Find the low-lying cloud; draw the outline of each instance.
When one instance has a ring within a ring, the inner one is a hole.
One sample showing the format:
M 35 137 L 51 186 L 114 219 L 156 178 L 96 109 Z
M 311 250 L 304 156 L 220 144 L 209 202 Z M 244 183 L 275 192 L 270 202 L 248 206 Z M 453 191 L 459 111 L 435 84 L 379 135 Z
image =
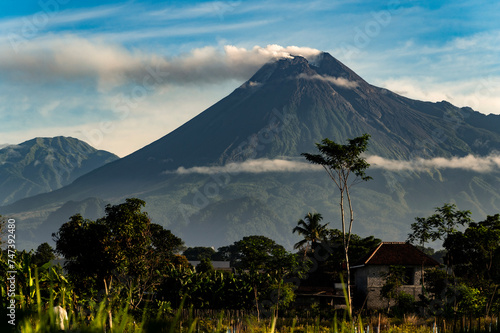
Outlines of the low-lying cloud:
M 370 156 L 365 159 L 371 164 L 371 168 L 384 169 L 390 171 L 425 171 L 433 168 L 444 169 L 458 169 L 485 173 L 489 172 L 500 171 L 500 153 L 495 153 L 488 156 L 481 157 L 472 155 L 468 155 L 464 157 L 456 157 L 448 158 L 438 157 L 430 159 L 426 159 L 420 158 L 408 161 L 392 160 L 377 156 Z
M 212 174 L 227 173 L 231 174 L 242 173 L 254 173 L 277 172 L 298 172 L 322 170 L 322 167 L 317 165 L 313 165 L 307 162 L 295 161 L 279 159 L 256 159 L 254 160 L 249 160 L 242 162 L 235 162 L 229 163 L 223 166 L 197 167 L 188 168 L 180 167 L 174 171 L 166 171 L 165 174 L 178 174 L 182 175 L 191 174 L 205 174 L 209 175 Z
M 500 154 L 492 154 L 492 155 L 481 157 L 470 155 L 463 157 L 444 158 L 440 157 L 429 159 L 420 158 L 408 161 L 393 160 L 374 155 L 366 157 L 367 162 L 370 163 L 370 169 L 383 169 L 389 171 L 424 171 L 435 168 L 440 169 L 458 169 L 483 173 L 490 172 L 500 171 Z M 203 166 L 187 168 L 181 167 L 172 171 L 165 171 L 164 174 L 176 174 L 180 175 L 195 174 L 204 174 L 209 175 L 223 173 L 235 174 L 240 173 L 291 172 L 295 172 L 318 171 L 323 170 L 323 166 L 314 165 L 304 161 L 277 159 L 255 159 L 242 162 L 234 162 L 221 166 Z
M 354 81 L 350 81 L 344 78 L 340 77 L 334 77 L 326 75 L 322 75 L 316 74 L 312 75 L 308 75 L 304 73 L 298 74 L 298 78 L 306 79 L 311 80 L 319 80 L 327 82 L 337 86 L 345 88 L 352 89 L 356 88 L 358 85 L 358 83 Z

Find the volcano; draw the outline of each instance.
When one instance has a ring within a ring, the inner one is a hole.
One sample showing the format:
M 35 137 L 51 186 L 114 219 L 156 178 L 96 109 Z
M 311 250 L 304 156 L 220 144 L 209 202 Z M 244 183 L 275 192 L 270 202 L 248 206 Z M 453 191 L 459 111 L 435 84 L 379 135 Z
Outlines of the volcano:
M 265 235 L 289 247 L 298 239 L 291 231 L 298 221 L 310 211 L 322 213 L 331 228 L 338 227 L 338 198 L 330 179 L 320 171 L 303 167 L 301 153 L 315 151 L 314 144 L 325 138 L 341 143 L 366 133 L 371 135 L 367 154 L 397 161 L 409 161 L 439 157 L 487 156 L 500 150 L 500 115 L 483 115 L 467 107 L 459 108 L 445 101 L 436 103 L 413 100 L 368 83 L 342 63 L 326 52 L 308 59 L 298 55 L 269 62 L 229 95 L 172 132 L 128 156 L 105 165 L 76 179 L 73 183 L 53 192 L 24 199 L 0 208 L 1 214 L 16 216 L 20 221 L 20 229 L 31 242 L 39 242 L 37 230 L 48 229 L 52 232 L 70 216 L 79 212 L 79 203 L 88 208 L 88 201 L 104 206 L 103 202 L 117 203 L 128 197 L 139 197 L 147 202 L 146 209 L 154 221 L 177 233 L 188 245 L 219 246 L 229 244 L 247 235 Z M 471 209 L 479 219 L 500 211 L 500 173 L 496 171 L 486 173 L 457 169 L 436 169 L 393 171 L 375 168 L 368 171 L 375 181 L 357 186 L 353 196 L 357 220 L 354 231 L 362 235 L 372 234 L 385 240 L 404 240 L 414 217 L 430 214 L 434 208 L 448 202 L 458 203 L 459 209 Z

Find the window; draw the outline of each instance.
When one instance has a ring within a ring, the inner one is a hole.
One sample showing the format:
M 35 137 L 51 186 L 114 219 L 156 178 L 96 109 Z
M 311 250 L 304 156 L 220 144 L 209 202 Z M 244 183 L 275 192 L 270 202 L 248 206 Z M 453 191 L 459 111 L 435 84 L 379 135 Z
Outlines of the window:
M 406 285 L 414 285 L 415 283 L 415 269 L 412 267 L 405 267 L 404 275 L 404 279 L 403 284 Z

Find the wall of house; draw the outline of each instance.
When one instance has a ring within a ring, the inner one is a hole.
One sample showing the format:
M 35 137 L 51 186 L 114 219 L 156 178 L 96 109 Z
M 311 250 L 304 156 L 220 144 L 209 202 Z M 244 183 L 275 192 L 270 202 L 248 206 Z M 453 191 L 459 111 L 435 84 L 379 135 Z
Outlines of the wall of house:
M 381 309 L 389 307 L 388 299 L 383 298 L 380 293 L 383 285 L 385 284 L 385 276 L 389 271 L 389 266 L 364 266 L 366 267 L 357 268 L 355 272 L 355 285 L 357 297 L 362 299 L 358 299 L 357 303 L 362 304 L 364 303 L 365 308 L 374 309 Z M 413 296 L 417 300 L 422 291 L 421 284 L 421 267 L 407 267 L 413 269 L 412 278 L 414 284 L 401 286 L 400 290 L 405 292 Z

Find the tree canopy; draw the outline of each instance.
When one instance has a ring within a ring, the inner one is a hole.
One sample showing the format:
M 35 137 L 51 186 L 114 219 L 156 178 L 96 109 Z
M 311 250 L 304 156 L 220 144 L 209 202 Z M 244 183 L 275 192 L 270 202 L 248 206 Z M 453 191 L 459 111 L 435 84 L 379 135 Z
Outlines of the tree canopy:
M 211 247 L 203 247 L 197 246 L 195 247 L 190 247 L 186 249 L 183 253 L 184 256 L 189 260 L 202 260 L 203 258 L 214 259 L 212 258 L 216 251 Z
M 147 213 L 141 211 L 145 204 L 141 199 L 132 198 L 121 204 L 106 206 L 105 216 L 94 221 L 85 219 L 79 214 L 71 217 L 69 221 L 62 225 L 57 233 L 53 234 L 56 245 L 56 251 L 65 257 L 67 261 L 65 266 L 71 276 L 76 277 L 80 282 L 79 287 L 85 291 L 98 290 L 109 287 L 112 282 L 121 286 L 129 293 L 133 293 L 135 297 L 131 301 L 135 308 L 142 300 L 144 293 L 151 290 L 160 283 L 161 272 L 170 262 L 176 262 L 176 255 L 183 247 L 183 241 L 158 224 L 151 223 Z
M 457 231 L 459 226 L 467 225 L 473 221 L 470 219 L 471 212 L 467 210 L 463 211 L 457 210 L 456 204 L 447 204 L 447 203 L 440 207 L 435 208 L 436 213 L 431 216 L 426 218 L 418 217 L 415 218 L 416 222 L 410 225 L 412 232 L 408 237 L 409 242 L 423 246 L 426 243 L 430 241 L 443 240 L 451 234 Z
M 325 239 L 327 232 L 326 228 L 328 224 L 319 224 L 322 219 L 322 215 L 318 213 L 308 213 L 304 218 L 298 221 L 297 226 L 293 229 L 293 233 L 297 232 L 298 234 L 303 236 L 305 238 L 294 245 L 295 250 L 296 249 L 300 248 L 310 242 L 310 247 L 313 252 L 317 243 L 322 241 Z
M 283 246 L 279 245 L 273 240 L 264 236 L 247 236 L 231 245 L 222 247 L 217 250 L 223 259 L 231 261 L 231 266 L 241 269 L 255 271 L 269 267 L 269 265 L 276 254 L 286 252 Z

